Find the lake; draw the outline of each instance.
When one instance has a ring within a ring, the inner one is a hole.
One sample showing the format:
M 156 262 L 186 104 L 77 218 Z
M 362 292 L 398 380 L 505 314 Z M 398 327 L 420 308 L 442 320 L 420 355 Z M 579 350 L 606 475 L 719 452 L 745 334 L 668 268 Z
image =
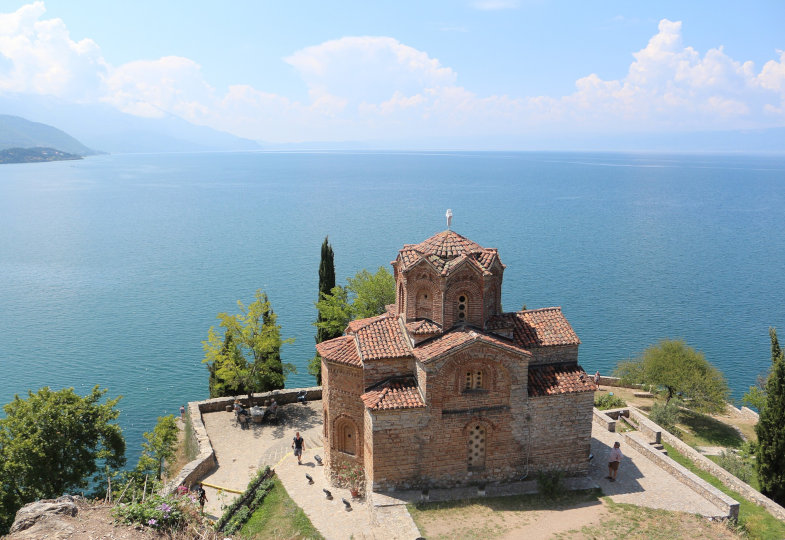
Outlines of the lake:
M 100 155 L 79 161 L 1 166 L 0 174 L 0 404 L 45 385 L 58 389 L 71 386 L 84 395 L 95 383 L 124 396 L 120 403 L 130 465 L 135 464 L 143 431 L 152 429 L 157 416 L 176 413 L 181 403 L 207 397 L 207 376 L 201 343 L 220 311 L 236 312 L 236 300 L 251 301 L 257 288 L 267 291 L 285 336 L 297 339 L 281 352 L 299 371 L 286 382 L 291 387 L 312 385 L 306 364 L 314 354 L 314 322 L 321 241 L 328 234 L 334 250 L 338 282 L 362 269 L 388 266 L 404 243 L 416 243 L 446 228 L 445 210 L 454 211 L 453 230 L 485 246 L 497 248 L 506 267 L 503 291 L 504 310 L 560 305 L 581 339 L 580 362 L 588 372 L 610 372 L 619 360 L 630 358 L 663 338 L 683 338 L 724 372 L 737 400 L 770 363 L 768 327 L 777 326 L 785 338 L 785 156 L 574 153 L 370 153 L 258 153 Z

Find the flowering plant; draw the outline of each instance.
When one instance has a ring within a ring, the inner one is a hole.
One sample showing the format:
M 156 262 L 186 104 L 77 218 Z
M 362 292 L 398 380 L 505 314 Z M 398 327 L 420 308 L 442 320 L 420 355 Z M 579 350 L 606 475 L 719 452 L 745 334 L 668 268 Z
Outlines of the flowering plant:
M 347 487 L 353 491 L 362 492 L 365 482 L 365 475 L 364 470 L 361 464 L 353 460 L 347 459 L 343 459 L 338 465 L 336 469 L 336 480 L 339 485 L 343 487 Z

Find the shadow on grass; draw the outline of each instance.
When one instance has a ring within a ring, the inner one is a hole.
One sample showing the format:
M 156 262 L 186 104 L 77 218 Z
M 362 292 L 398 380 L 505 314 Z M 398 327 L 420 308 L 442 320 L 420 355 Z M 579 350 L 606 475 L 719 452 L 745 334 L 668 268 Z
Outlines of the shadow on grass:
M 734 427 L 706 415 L 692 411 L 686 410 L 681 411 L 681 418 L 679 423 L 687 427 L 694 438 L 694 444 L 705 446 L 720 446 L 738 448 L 744 441 L 739 433 Z M 686 441 L 685 442 L 692 443 L 693 441 Z
M 432 512 L 457 510 L 471 506 L 479 506 L 495 512 L 502 511 L 521 511 L 549 509 L 553 510 L 577 507 L 591 506 L 595 504 L 601 504 L 600 498 L 603 494 L 602 490 L 598 488 L 588 490 L 566 491 L 552 498 L 548 498 L 538 494 L 533 494 L 493 497 L 484 497 L 452 501 L 445 501 L 422 503 L 416 503 L 408 506 L 418 512 Z

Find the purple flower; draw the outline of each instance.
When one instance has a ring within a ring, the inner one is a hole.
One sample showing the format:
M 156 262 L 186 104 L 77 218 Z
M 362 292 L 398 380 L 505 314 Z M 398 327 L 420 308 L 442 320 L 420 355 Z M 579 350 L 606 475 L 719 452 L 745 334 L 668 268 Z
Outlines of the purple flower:
M 148 520 L 148 525 L 153 526 L 155 526 L 157 524 L 157 520 L 153 518 L 152 518 Z
M 164 512 L 168 512 L 171 510 L 171 506 L 165 503 L 162 503 L 158 509 Z

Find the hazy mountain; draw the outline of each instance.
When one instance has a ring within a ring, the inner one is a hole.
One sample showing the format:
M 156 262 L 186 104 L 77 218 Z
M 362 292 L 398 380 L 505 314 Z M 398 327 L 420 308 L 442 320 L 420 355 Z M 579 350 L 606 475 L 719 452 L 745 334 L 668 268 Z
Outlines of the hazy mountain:
M 19 115 L 34 121 L 56 125 L 96 150 L 114 153 L 260 150 L 258 143 L 207 127 L 194 125 L 173 115 L 158 119 L 139 117 L 123 113 L 106 104 L 76 104 L 63 101 L 53 97 L 15 94 L 0 95 L 0 113 Z
M 0 114 L 0 150 L 13 149 L 25 149 L 38 147 L 58 150 L 67 154 L 75 154 L 81 156 L 94 154 L 95 152 L 67 133 L 50 125 L 31 121 L 18 116 Z

